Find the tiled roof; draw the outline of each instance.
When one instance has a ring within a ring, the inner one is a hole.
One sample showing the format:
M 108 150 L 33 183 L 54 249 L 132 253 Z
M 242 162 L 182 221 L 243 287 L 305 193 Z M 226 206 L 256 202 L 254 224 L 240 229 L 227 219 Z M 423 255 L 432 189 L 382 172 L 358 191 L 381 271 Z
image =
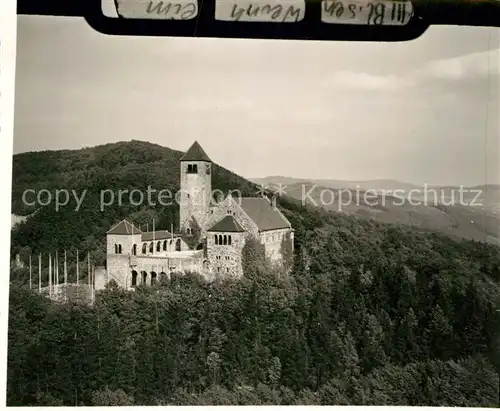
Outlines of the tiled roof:
M 244 197 L 240 199 L 240 205 L 245 212 L 254 222 L 260 231 L 290 228 L 289 224 L 276 209 L 275 210 L 267 199 L 258 197 Z
M 243 232 L 245 231 L 241 226 L 234 218 L 233 216 L 228 215 L 221 220 L 208 230 L 208 231 L 213 232 Z
M 154 232 L 154 238 L 155 240 L 159 240 L 168 239 L 173 237 L 171 233 L 166 230 L 160 230 Z M 153 232 L 144 232 L 143 234 L 142 232 L 141 240 L 144 241 L 149 241 L 153 240 Z
M 142 231 L 140 230 L 131 223 L 126 220 L 122 220 L 122 221 L 111 228 L 107 233 L 107 234 L 116 235 L 123 235 L 142 234 Z
M 196 140 L 180 160 L 181 161 L 202 161 L 211 162 L 211 160 L 197 141 Z

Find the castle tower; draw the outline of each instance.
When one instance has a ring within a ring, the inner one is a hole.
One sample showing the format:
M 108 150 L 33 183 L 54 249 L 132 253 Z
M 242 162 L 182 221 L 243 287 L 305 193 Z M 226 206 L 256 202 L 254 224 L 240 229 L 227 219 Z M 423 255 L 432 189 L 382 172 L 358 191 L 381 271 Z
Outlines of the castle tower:
M 195 229 L 207 230 L 206 223 L 209 213 L 212 192 L 211 183 L 211 160 L 196 140 L 181 159 L 180 164 L 181 169 L 180 174 L 180 194 L 178 199 L 180 210 L 180 228 L 182 232 L 189 235 Z

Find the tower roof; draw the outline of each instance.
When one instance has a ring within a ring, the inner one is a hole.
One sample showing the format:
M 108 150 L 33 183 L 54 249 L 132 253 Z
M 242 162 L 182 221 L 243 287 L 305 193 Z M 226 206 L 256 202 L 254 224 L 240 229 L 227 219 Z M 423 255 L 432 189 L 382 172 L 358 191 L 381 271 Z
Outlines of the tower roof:
M 197 141 L 196 140 L 180 160 L 181 161 L 200 161 L 211 162 L 211 160 Z
M 107 233 L 107 234 L 112 235 L 127 235 L 142 234 L 142 231 L 140 230 L 131 223 L 126 220 L 122 220 L 122 221 L 111 228 Z
M 233 216 L 228 215 L 221 220 L 209 229 L 208 231 L 213 232 L 243 232 L 245 231 L 241 226 L 233 217 Z

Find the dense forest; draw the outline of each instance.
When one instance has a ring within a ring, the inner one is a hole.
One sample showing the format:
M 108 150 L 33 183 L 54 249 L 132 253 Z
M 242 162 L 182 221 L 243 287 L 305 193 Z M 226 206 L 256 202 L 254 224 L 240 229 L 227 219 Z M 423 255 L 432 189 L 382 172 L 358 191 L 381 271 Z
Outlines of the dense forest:
M 247 404 L 362 405 L 413 405 L 493 407 L 499 406 L 500 331 L 500 248 L 472 241 L 456 241 L 438 234 L 421 232 L 409 227 L 388 225 L 303 206 L 283 197 L 279 205 L 296 230 L 294 259 L 289 273 L 271 268 L 253 243 L 245 247 L 245 275 L 241 280 L 229 279 L 207 283 L 196 274 L 176 276 L 154 287 L 127 292 L 112 285 L 97 294 L 94 307 L 54 303 L 28 290 L 27 269 L 11 270 L 8 361 L 8 405 L 48 406 L 53 405 L 243 405 Z M 88 150 L 86 164 L 45 161 L 33 167 L 28 159 L 14 160 L 14 182 L 25 188 L 40 176 L 55 187 L 66 166 L 75 184 L 97 188 L 106 181 L 125 187 L 137 176 L 140 189 L 166 178 L 174 186 L 177 153 L 169 166 L 162 167 L 162 153 L 155 160 L 160 177 L 146 166 L 130 166 L 130 174 L 126 174 L 127 146 L 136 147 L 138 165 L 151 151 L 169 150 L 135 142 Z M 96 253 L 103 234 L 115 220 L 127 216 L 164 215 L 164 223 L 176 213 L 175 209 L 163 214 L 161 209 L 138 210 L 127 207 L 93 211 L 90 204 L 84 213 L 57 213 L 42 209 L 13 232 L 13 251 L 36 252 L 86 243 L 87 250 Z M 219 167 L 215 185 L 252 191 L 251 184 Z M 77 178 L 78 168 L 94 173 L 90 161 L 103 165 L 97 154 L 101 150 L 119 157 L 107 171 Z M 72 156 L 79 160 L 82 152 L 24 154 L 40 158 Z

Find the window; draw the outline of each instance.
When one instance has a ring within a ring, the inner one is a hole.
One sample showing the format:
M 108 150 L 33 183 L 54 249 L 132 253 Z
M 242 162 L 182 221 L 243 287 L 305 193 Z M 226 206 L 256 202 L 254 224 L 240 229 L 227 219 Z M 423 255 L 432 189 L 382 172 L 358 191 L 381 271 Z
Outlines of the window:
M 118 246 L 118 254 L 122 254 L 122 246 L 120 243 Z
M 149 252 L 152 253 L 154 252 L 154 244 L 152 243 L 150 243 Z
M 132 271 L 132 279 L 131 286 L 134 287 L 137 285 L 137 279 L 138 273 L 136 271 Z
M 215 245 L 218 245 L 218 235 L 213 236 L 215 237 Z
M 161 251 L 161 243 L 159 240 L 157 243 L 156 251 L 159 252 Z
M 142 254 L 146 254 L 147 250 L 147 245 L 145 242 L 142 247 Z
M 217 267 L 217 272 L 220 272 L 220 267 Z
M 118 254 L 118 246 L 116 243 L 114 246 L 115 250 L 115 254 Z
M 189 226 L 186 230 L 188 236 L 191 236 L 192 234 L 192 230 Z
M 167 240 L 164 240 L 163 243 L 163 251 L 166 251 L 167 249 Z
M 138 245 L 134 244 L 132 249 L 132 253 L 133 255 L 137 255 L 137 246 Z
M 228 236 L 224 235 L 223 240 L 223 244 L 226 245 L 227 245 L 227 237 Z
M 206 167 L 206 175 L 210 175 L 211 171 L 210 168 L 210 164 L 207 164 Z
M 187 169 L 187 173 L 190 174 L 196 174 L 198 173 L 197 166 L 196 164 L 188 164 Z
M 229 235 L 228 238 L 228 245 L 231 245 L 231 235 Z

